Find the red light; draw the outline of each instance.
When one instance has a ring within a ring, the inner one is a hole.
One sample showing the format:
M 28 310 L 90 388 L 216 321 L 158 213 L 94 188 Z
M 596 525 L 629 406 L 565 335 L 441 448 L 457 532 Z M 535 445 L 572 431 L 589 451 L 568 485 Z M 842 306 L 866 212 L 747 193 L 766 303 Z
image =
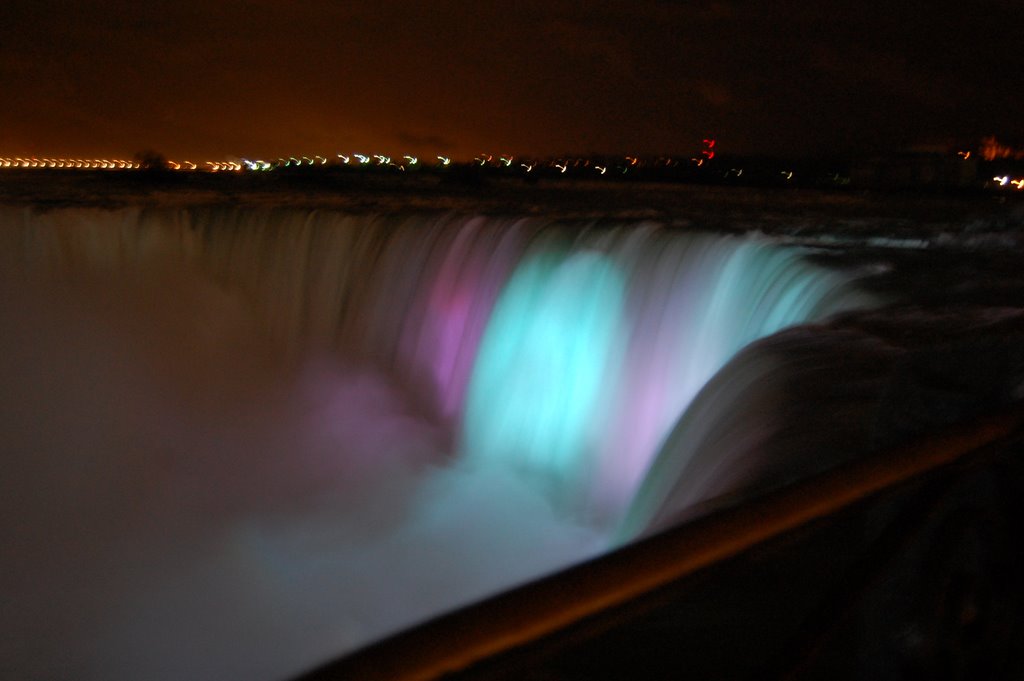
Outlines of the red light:
M 713 138 L 707 138 L 702 140 L 704 147 L 701 153 L 707 160 L 713 159 L 715 155 L 714 148 L 717 141 Z

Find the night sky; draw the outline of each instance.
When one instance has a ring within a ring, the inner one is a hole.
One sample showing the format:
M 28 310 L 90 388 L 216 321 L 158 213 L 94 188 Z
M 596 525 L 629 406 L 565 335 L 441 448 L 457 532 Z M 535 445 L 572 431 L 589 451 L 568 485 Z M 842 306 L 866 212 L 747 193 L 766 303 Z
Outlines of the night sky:
M 338 152 L 444 154 L 467 159 L 479 154 L 694 154 L 702 137 L 715 136 L 721 152 L 799 155 L 866 153 L 924 145 L 975 144 L 984 134 L 1019 143 L 1024 135 L 1024 6 L 1017 2 L 808 2 L 526 1 L 488 3 L 447 0 L 417 1 L 147 0 L 4 0 L 0 5 L 0 155 L 126 156 L 150 148 L 173 158 L 270 157 Z

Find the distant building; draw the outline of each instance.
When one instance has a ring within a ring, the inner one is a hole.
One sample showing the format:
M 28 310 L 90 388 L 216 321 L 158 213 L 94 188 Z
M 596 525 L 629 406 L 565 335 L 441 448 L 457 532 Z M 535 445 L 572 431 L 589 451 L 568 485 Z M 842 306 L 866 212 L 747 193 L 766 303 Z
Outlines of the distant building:
M 934 189 L 967 188 L 978 185 L 978 164 L 973 155 L 952 154 L 944 151 L 908 151 L 885 156 L 858 160 L 851 165 L 851 185 L 855 187 L 891 189 Z
M 1024 148 L 1011 146 L 1000 143 L 995 136 L 983 137 L 979 146 L 979 153 L 982 159 L 986 161 L 1007 160 L 1007 159 L 1020 160 L 1024 159 Z

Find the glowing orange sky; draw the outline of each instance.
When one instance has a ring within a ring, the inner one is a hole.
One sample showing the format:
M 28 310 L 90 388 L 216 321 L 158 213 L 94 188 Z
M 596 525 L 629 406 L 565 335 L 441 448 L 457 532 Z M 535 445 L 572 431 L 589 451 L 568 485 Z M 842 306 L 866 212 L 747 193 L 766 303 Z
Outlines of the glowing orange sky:
M 725 151 L 805 154 L 859 151 L 966 140 L 989 134 L 1018 139 L 1024 131 L 1024 88 L 1020 88 L 1019 33 L 1024 13 L 1015 2 L 931 3 L 927 15 L 880 2 L 807 3 L 786 0 L 747 9 L 744 2 L 675 3 L 655 0 L 595 2 L 343 2 L 262 0 L 206 2 L 6 0 L 0 7 L 0 155 L 126 156 L 142 149 L 156 149 L 171 157 L 272 156 L 339 152 L 445 154 L 468 158 L 482 152 L 548 155 L 563 153 L 694 153 L 704 135 L 714 134 Z

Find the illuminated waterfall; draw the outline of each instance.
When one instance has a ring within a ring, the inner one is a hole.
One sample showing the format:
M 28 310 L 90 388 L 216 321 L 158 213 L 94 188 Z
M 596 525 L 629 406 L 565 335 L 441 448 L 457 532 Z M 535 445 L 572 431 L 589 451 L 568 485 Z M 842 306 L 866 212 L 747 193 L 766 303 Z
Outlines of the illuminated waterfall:
M 36 214 L 29 210 L 4 214 L 4 223 L 22 226 L 5 234 L 18 268 L 55 275 L 122 273 L 172 261 L 199 270 L 247 298 L 268 334 L 289 357 L 324 349 L 387 371 L 409 391 L 427 413 L 443 422 L 470 465 L 508 465 L 534 480 L 562 509 L 590 522 L 609 523 L 626 508 L 665 439 L 699 389 L 744 345 L 788 326 L 814 321 L 869 302 L 841 275 L 807 263 L 798 252 L 759 238 L 671 232 L 650 224 L 560 225 L 539 221 L 457 216 L 358 216 L 289 209 L 242 210 L 217 207 L 185 209 L 70 210 Z
M 756 451 L 756 435 L 725 417 L 765 372 L 729 359 L 759 337 L 869 303 L 846 274 L 826 270 L 766 238 L 675 231 L 653 223 L 588 224 L 464 215 L 359 215 L 295 208 L 199 206 L 115 209 L 0 207 L 0 375 L 0 424 L 10 448 L 0 509 L 22 547 L 0 585 L 13 599 L 10 618 L 35 636 L 0 629 L 0 637 L 34 652 L 40 677 L 113 678 L 279 678 L 437 614 L 627 542 L 709 494 L 726 493 L 713 461 L 733 461 L 716 443 Z M 73 579 L 49 568 L 54 545 L 77 567 Z M 45 641 L 61 641 L 70 662 L 58 669 Z M 215 646 L 205 639 L 206 631 L 223 632 Z
M 580 236 L 572 249 L 561 251 L 545 241 L 535 245 L 502 294 L 477 356 L 476 368 L 465 413 L 464 452 L 471 460 L 513 465 L 558 491 L 557 503 L 591 522 L 613 522 L 628 505 L 663 442 L 697 392 L 742 346 L 788 326 L 814 321 L 867 301 L 842 277 L 806 263 L 796 251 L 778 248 L 760 239 L 701 235 L 673 235 L 642 225 Z

